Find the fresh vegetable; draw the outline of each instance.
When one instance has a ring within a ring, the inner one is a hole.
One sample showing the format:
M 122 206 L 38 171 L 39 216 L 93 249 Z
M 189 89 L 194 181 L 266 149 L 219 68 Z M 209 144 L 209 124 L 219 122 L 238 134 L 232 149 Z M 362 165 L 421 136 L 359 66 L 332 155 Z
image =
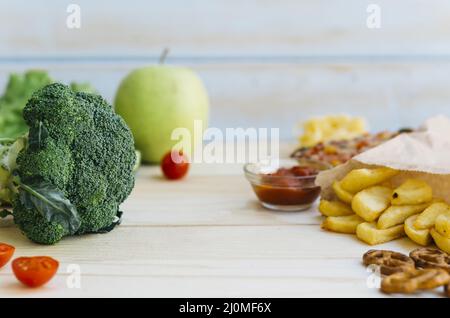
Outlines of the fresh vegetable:
M 22 112 L 28 100 L 35 91 L 55 81 L 44 70 L 31 70 L 21 74 L 11 74 L 9 79 L 3 96 L 0 97 L 0 138 L 10 138 L 15 139 L 27 133 L 28 128 L 22 116 Z M 79 92 L 96 93 L 96 90 L 88 83 L 82 83 L 72 82 L 70 85 L 75 92 Z
M 0 205 L 11 205 L 16 190 L 13 183 L 13 177 L 12 173 L 16 167 L 16 160 L 19 153 L 25 146 L 27 142 L 27 137 L 21 137 L 16 140 L 5 138 L 0 138 Z M 3 214 L 7 214 L 5 209 Z M 0 212 L 0 217 L 4 216 Z
M 26 103 L 33 93 L 35 91 L 53 82 L 53 81 L 45 71 L 33 70 L 23 74 L 11 74 L 5 90 L 4 94 L 0 99 L 0 137 L 12 138 L 16 138 L 26 133 L 28 128 L 22 117 L 22 111 Z
M 57 271 L 59 266 L 59 262 L 51 257 L 43 256 L 39 256 L 35 257 L 21 257 L 14 260 L 12 264 L 13 273 L 20 282 L 27 286 L 32 287 L 39 287 L 47 283 L 53 278 Z
M 15 151 L 11 151 L 6 161 L 11 163 L 6 170 L 13 173 L 6 178 L 12 181 L 4 185 L 14 193 L 12 202 L 14 221 L 28 238 L 35 242 L 45 244 L 54 244 L 67 235 L 108 232 L 119 222 L 121 214 L 118 207 L 130 193 L 134 185 L 134 176 L 132 172 L 136 159 L 132 135 L 129 129 L 121 117 L 115 114 L 112 108 L 101 96 L 85 93 L 75 93 L 67 86 L 57 83 L 46 86 L 34 94 L 28 102 L 22 114 L 29 128 L 29 134 L 14 164 Z
M 166 154 L 163 158 L 161 162 L 161 168 L 165 176 L 169 179 L 174 180 L 183 178 L 187 173 L 189 168 L 189 164 L 188 159 L 186 155 L 184 155 L 182 151 L 173 151 Z
M 4 243 L 0 243 L 0 268 L 7 264 L 12 257 L 15 251 L 15 248 L 12 246 Z

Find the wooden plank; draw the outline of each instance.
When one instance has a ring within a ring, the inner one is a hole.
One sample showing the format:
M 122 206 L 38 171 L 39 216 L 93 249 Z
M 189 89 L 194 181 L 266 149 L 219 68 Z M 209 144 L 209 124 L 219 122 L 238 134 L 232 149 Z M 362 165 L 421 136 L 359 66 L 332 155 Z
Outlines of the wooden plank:
M 106 57 L 157 57 L 164 47 L 171 47 L 173 57 L 306 56 L 337 56 L 435 55 L 450 54 L 450 32 L 448 26 L 450 15 L 450 3 L 445 0 L 426 1 L 418 0 L 403 0 L 399 1 L 381 0 L 375 2 L 381 7 L 381 29 L 369 29 L 365 23 L 368 17 L 367 8 L 371 2 L 355 0 L 340 0 L 336 1 L 318 0 L 246 1 L 220 1 L 198 0 L 186 4 L 184 0 L 157 1 L 137 0 L 132 3 L 115 1 L 105 2 L 82 0 L 77 1 L 81 8 L 81 29 L 67 29 L 66 24 L 68 3 L 55 0 L 45 1 L 16 1 L 0 1 L 0 56 L 14 58 L 22 56 L 96 56 L 100 62 Z
M 333 113 L 348 113 L 367 117 L 371 128 L 375 131 L 410 126 L 414 127 L 419 125 L 428 117 L 441 113 L 449 115 L 450 92 L 446 84 L 450 81 L 450 62 L 422 63 L 397 62 L 393 63 L 347 63 L 325 64 L 321 63 L 303 64 L 188 64 L 198 73 L 204 81 L 211 99 L 211 126 L 223 129 L 230 127 L 279 127 L 281 139 L 293 139 L 298 133 L 298 123 L 312 116 Z M 0 64 L 0 87 L 4 86 L 8 73 L 34 67 L 49 69 L 53 77 L 64 82 L 89 80 L 111 102 L 114 98 L 115 92 L 122 78 L 132 69 L 143 64 L 112 65 L 74 64 L 49 64 L 31 63 L 29 64 Z
M 80 296 L 161 297 L 250 296 L 254 297 L 299 296 L 315 297 L 338 295 L 344 297 L 366 296 L 371 297 L 381 297 L 377 290 L 368 288 L 366 282 L 370 274 L 360 263 L 361 254 L 369 248 L 351 236 L 323 232 L 316 226 L 212 227 L 134 227 L 122 226 L 107 235 L 89 235 L 82 238 L 69 238 L 54 246 L 40 246 L 25 240 L 16 229 L 10 228 L 0 230 L 0 240 L 16 245 L 18 255 L 50 255 L 62 261 L 59 276 L 46 287 L 34 292 L 17 284 L 8 266 L 1 271 L 2 285 L 0 289 L 0 297 L 26 296 L 31 297 L 71 297 Z M 69 289 L 66 284 L 69 274 L 67 270 L 69 264 L 78 264 L 81 270 L 81 289 Z M 385 244 L 379 247 L 408 252 L 415 245 L 409 241 L 405 239 Z
M 359 241 L 355 236 L 328 232 L 320 229 L 318 225 L 264 226 L 162 226 L 158 227 L 134 226 L 124 225 L 105 235 L 98 234 L 67 238 L 52 246 L 41 246 L 31 242 L 22 235 L 16 227 L 1 228 L 0 241 L 9 242 L 16 246 L 18 255 L 38 254 L 49 254 L 59 258 L 64 262 L 87 262 L 91 263 L 111 261 L 120 262 L 124 261 L 141 262 L 152 260 L 209 260 L 246 259 L 265 260 L 321 258 L 326 259 L 342 258 L 351 259 L 359 259 L 369 246 Z M 380 247 L 403 251 L 407 251 L 417 246 L 407 238 L 385 244 Z

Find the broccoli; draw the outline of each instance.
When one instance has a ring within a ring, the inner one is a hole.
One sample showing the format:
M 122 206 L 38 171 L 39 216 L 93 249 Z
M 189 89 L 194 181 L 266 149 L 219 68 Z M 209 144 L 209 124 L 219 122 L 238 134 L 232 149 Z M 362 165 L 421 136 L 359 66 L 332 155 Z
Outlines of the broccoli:
M 5 165 L 5 171 L 12 171 L 12 182 L 15 186 L 11 191 L 15 194 L 12 200 L 14 221 L 28 238 L 35 242 L 45 244 L 54 244 L 65 236 L 109 231 L 114 227 L 120 214 L 119 206 L 127 197 L 134 186 L 134 176 L 132 172 L 136 159 L 133 137 L 125 122 L 101 96 L 87 93 L 75 92 L 65 85 L 55 83 L 46 86 L 33 94 L 23 110 L 23 116 L 29 128 L 27 141 L 14 148 L 5 160 L 14 161 L 18 148 L 24 147 L 17 155 L 16 165 Z

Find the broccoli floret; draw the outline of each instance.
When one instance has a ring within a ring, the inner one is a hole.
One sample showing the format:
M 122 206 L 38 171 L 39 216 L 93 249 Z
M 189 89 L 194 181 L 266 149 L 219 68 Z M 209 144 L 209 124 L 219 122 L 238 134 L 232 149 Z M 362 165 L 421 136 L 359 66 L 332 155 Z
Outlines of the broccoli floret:
M 28 146 L 18 155 L 16 172 L 22 184 L 40 184 L 44 183 L 61 192 L 75 209 L 80 221 L 75 231 L 70 231 L 58 218 L 50 219 L 39 207 L 40 203 L 24 204 L 20 198 L 13 201 L 13 213 L 15 222 L 30 239 L 38 243 L 53 244 L 66 235 L 100 232 L 114 223 L 119 210 L 119 206 L 128 196 L 134 186 L 134 176 L 132 172 L 136 159 L 132 134 L 122 118 L 116 114 L 108 103 L 98 95 L 75 92 L 65 85 L 57 83 L 48 85 L 35 93 L 28 102 L 22 114 L 29 128 Z M 23 191 L 19 184 L 19 192 Z

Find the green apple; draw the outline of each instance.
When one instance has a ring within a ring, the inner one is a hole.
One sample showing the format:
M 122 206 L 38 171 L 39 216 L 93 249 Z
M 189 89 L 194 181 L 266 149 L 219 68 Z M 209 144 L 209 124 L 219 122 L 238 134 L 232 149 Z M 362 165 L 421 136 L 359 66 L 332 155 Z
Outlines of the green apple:
M 132 131 L 135 141 L 136 148 L 142 152 L 142 161 L 150 163 L 158 163 L 177 141 L 171 140 L 171 135 L 173 130 L 180 127 L 188 128 L 193 137 L 194 120 L 203 120 L 203 129 L 207 126 L 209 103 L 207 92 L 200 78 L 191 70 L 186 68 L 158 65 L 138 69 L 131 72 L 121 83 L 118 89 L 115 100 L 115 111 L 122 116 Z

